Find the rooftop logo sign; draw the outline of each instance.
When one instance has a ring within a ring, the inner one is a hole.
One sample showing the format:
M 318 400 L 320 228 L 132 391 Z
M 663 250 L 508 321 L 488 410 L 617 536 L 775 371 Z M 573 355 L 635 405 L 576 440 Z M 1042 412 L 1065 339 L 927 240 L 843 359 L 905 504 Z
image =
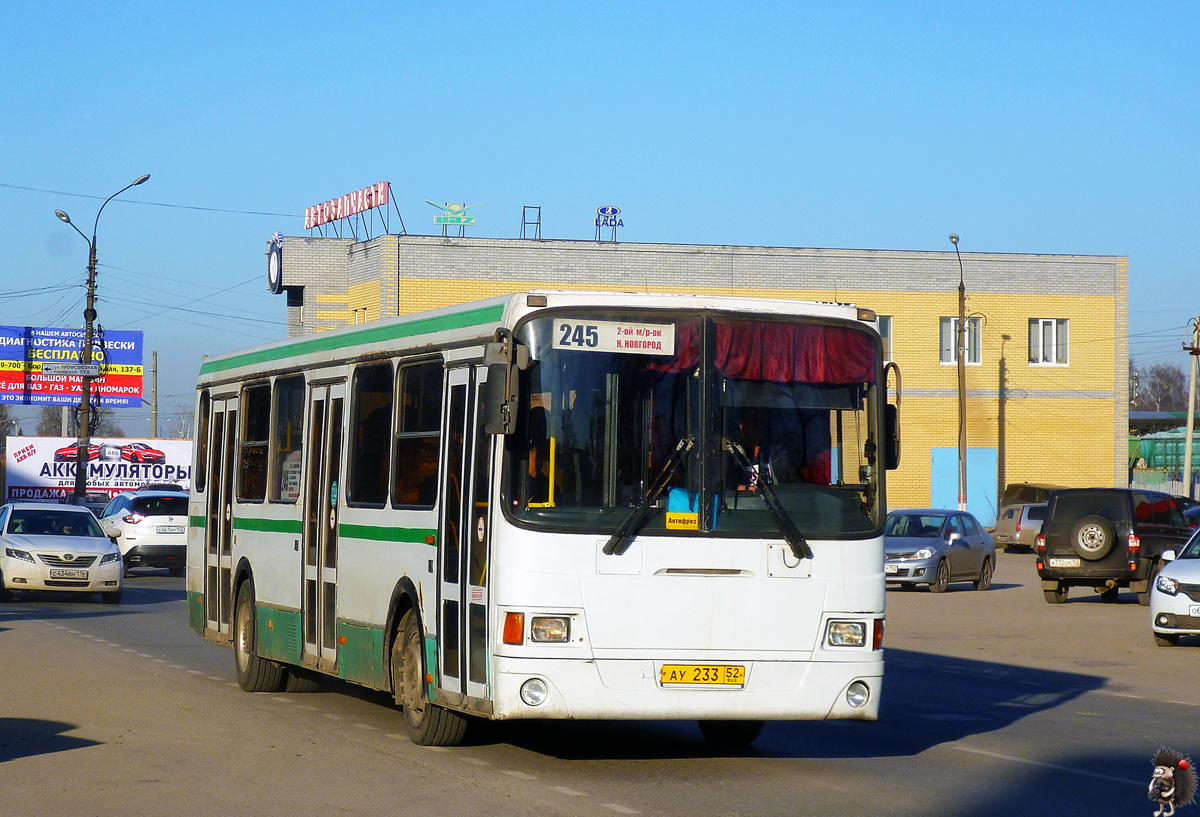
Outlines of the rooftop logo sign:
M 390 183 L 384 181 L 305 209 L 305 229 L 311 229 L 326 223 L 353 216 L 374 208 L 386 206 L 389 200 Z
M 452 226 L 474 226 L 476 217 L 466 214 L 466 211 L 485 203 L 481 202 L 471 205 L 465 205 L 455 202 L 440 204 L 432 201 L 426 200 L 428 204 L 442 211 L 442 215 L 435 216 L 435 224 L 443 227 Z

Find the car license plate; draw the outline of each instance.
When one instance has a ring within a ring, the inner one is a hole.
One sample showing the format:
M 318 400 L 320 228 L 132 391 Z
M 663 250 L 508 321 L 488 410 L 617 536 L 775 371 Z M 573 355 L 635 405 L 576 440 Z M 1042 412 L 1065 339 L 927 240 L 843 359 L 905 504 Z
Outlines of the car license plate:
M 1189 616 L 1195 618 L 1200 618 L 1200 604 L 1192 604 L 1189 608 Z
M 708 684 L 744 686 L 745 678 L 745 667 L 741 665 L 691 665 L 663 664 L 659 678 L 663 685 L 688 684 Z
M 160 525 L 156 527 L 156 533 L 161 534 L 183 534 L 185 531 L 183 526 Z
M 884 564 L 884 570 L 885 574 L 896 574 L 899 572 L 899 568 L 897 565 L 889 564 Z
M 1048 561 L 1050 567 L 1055 568 L 1078 568 L 1081 564 L 1081 560 L 1078 558 L 1050 558 Z
M 51 579 L 65 579 L 88 580 L 88 571 L 81 569 L 71 569 L 51 568 L 49 574 Z

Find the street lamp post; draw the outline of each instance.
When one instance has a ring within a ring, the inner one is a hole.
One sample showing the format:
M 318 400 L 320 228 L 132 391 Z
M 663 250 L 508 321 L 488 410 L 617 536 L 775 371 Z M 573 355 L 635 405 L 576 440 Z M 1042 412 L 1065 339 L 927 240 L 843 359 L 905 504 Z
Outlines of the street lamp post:
M 960 280 L 958 288 L 958 328 L 956 340 L 958 387 L 958 406 L 959 424 L 958 447 L 958 510 L 967 511 L 966 454 L 966 411 L 965 364 L 966 340 L 965 287 L 961 257 L 958 247 L 959 235 L 951 233 L 949 238 L 955 249 L 960 269 Z
M 95 308 L 95 292 L 97 257 L 96 238 L 99 217 L 106 205 L 119 195 L 134 186 L 142 184 L 150 178 L 149 174 L 144 174 L 106 199 L 97 212 L 90 241 L 63 210 L 55 210 L 56 216 L 74 229 L 89 243 L 89 253 L 86 307 L 84 311 L 85 327 L 81 363 L 88 367 L 92 362 L 93 327 L 97 314 Z M 92 375 L 85 373 L 82 377 L 82 383 L 77 441 L 77 467 L 74 489 L 74 500 L 78 505 L 86 498 L 88 457 L 88 450 L 90 446 L 91 396 Z

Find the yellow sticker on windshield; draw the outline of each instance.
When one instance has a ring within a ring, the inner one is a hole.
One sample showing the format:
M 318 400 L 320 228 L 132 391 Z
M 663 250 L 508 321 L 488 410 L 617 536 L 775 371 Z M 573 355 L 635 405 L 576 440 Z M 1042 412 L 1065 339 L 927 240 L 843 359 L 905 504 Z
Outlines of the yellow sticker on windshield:
M 699 518 L 699 513 L 685 513 L 667 512 L 665 519 L 665 524 L 667 529 L 683 530 L 699 530 L 698 520 Z

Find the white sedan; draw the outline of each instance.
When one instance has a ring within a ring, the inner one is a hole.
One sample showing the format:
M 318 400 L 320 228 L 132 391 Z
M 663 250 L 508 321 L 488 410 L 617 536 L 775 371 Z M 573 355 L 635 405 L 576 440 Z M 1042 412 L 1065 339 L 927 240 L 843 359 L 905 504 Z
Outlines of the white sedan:
M 95 516 L 87 508 L 63 504 L 9 503 L 0 508 L 0 601 L 11 601 L 13 591 L 41 591 L 99 593 L 104 602 L 115 604 L 121 602 L 123 568 L 121 551 L 105 534 Z
M 1156 643 L 1161 646 L 1174 646 L 1182 635 L 1200 634 L 1200 533 L 1196 533 L 1177 555 L 1171 550 L 1163 554 L 1165 565 L 1154 580 L 1150 593 L 1151 623 Z

